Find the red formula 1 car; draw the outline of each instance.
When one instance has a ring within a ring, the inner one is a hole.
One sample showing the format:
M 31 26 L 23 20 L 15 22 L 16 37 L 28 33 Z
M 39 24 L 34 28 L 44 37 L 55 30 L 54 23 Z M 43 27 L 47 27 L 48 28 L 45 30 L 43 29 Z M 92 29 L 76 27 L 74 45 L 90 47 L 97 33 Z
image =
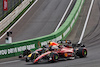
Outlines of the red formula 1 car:
M 68 40 L 67 41 L 66 40 L 60 41 L 57 42 L 63 45 L 56 46 L 59 48 L 52 49 L 52 47 L 49 48 L 49 51 L 43 52 L 45 53 L 40 54 L 36 51 L 30 54 L 26 57 L 26 62 L 32 61 L 30 62 L 36 63 L 46 61 L 53 62 L 58 61 L 58 60 L 63 58 L 64 59 L 75 59 L 76 57 L 80 57 L 80 58 L 88 56 L 87 55 L 87 50 L 85 46 L 83 45 L 78 45 L 80 44 L 76 45 L 77 44 L 72 45 L 72 47 L 69 47 L 67 46 Z

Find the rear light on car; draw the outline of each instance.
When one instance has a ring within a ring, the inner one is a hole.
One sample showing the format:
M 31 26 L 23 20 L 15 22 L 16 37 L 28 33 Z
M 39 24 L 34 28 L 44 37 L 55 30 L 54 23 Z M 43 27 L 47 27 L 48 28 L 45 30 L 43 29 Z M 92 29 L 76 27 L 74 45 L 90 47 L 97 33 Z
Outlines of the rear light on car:
M 68 53 L 64 53 L 64 56 L 67 57 L 68 57 Z

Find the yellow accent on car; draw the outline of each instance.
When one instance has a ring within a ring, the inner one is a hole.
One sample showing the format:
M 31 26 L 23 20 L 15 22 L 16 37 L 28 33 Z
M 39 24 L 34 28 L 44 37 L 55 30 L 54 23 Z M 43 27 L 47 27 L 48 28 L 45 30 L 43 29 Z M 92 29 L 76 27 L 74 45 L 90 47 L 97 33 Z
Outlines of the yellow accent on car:
M 69 55 L 66 53 L 64 53 L 64 56 L 67 57 Z
M 27 56 L 29 57 L 33 56 L 32 55 L 32 53 Z

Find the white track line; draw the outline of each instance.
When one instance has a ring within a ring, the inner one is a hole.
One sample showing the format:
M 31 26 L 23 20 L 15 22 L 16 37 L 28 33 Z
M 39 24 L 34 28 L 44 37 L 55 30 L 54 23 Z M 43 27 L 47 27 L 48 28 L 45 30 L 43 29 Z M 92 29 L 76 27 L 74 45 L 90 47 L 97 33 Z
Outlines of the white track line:
M 88 13 L 84 26 L 80 39 L 78 43 L 79 45 L 81 43 L 85 32 L 86 28 L 90 15 L 91 11 L 93 6 L 94 0 L 92 0 L 91 3 Z
M 4 37 L 6 34 L 8 32 L 20 21 L 31 8 L 39 1 L 37 0 L 35 0 L 35 1 L 28 9 L 16 22 L 3 34 L 0 38 L 0 39 Z
M 73 1 L 74 0 L 71 0 L 65 12 L 58 25 L 55 30 L 56 31 L 57 31 L 61 24 L 68 11 Z
M 14 60 L 14 61 L 2 62 L 0 64 L 7 64 L 17 62 L 21 61 L 19 60 Z

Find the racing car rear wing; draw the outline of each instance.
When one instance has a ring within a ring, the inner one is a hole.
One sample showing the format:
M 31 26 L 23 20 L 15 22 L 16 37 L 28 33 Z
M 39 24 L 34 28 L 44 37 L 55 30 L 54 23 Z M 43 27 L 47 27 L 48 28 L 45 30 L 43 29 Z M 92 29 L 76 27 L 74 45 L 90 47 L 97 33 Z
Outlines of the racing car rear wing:
M 61 40 L 57 41 L 58 44 L 62 44 L 63 46 L 63 44 L 67 44 L 72 41 L 69 40 Z M 81 43 L 79 44 L 73 44 L 72 42 L 72 46 L 75 47 L 85 47 L 85 45 Z

